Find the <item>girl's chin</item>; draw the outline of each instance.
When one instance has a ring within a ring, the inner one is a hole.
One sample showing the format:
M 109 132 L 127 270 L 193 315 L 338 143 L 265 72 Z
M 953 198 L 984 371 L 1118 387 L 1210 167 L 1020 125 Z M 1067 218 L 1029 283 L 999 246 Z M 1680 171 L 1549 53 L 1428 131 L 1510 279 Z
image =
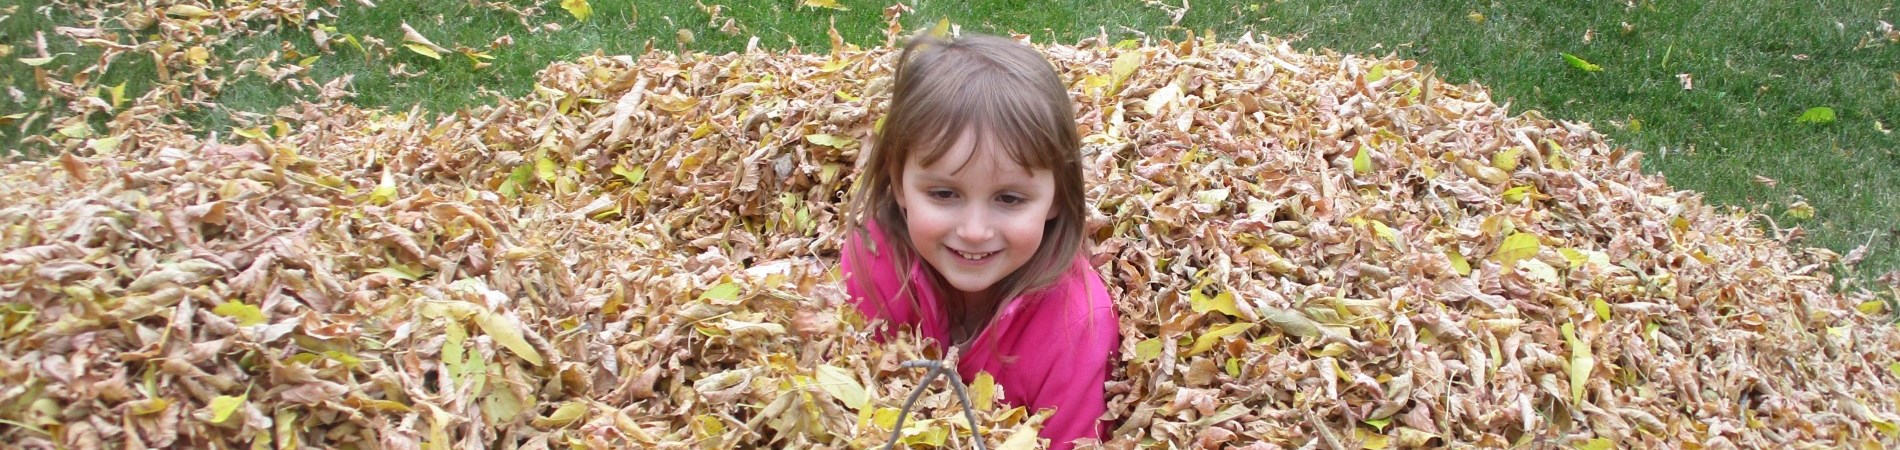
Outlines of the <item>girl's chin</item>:
M 995 285 L 995 280 L 982 280 L 960 279 L 952 278 L 947 280 L 952 288 L 964 293 L 974 293 L 986 291 Z

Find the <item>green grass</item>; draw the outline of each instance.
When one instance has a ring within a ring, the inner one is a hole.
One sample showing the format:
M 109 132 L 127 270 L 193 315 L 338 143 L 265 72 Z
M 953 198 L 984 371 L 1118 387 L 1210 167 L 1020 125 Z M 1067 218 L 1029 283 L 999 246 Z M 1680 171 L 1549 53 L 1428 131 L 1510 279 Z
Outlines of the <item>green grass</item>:
M 1297 39 L 1296 46 L 1421 60 L 1450 82 L 1480 82 L 1516 112 L 1535 110 L 1554 119 L 1589 122 L 1619 144 L 1647 154 L 1646 169 L 1665 174 L 1676 188 L 1704 192 L 1711 203 L 1759 209 L 1783 227 L 1799 225 L 1809 231 L 1809 243 L 1844 253 L 1866 242 L 1872 251 L 1857 273 L 1864 278 L 1900 268 L 1900 137 L 1875 128 L 1900 129 L 1900 44 L 1856 48 L 1880 21 L 1900 22 L 1893 0 L 1815 2 L 1737 0 L 1716 2 L 1588 1 L 1521 2 L 1370 0 L 1348 4 L 1314 1 L 1195 1 L 1176 25 L 1165 7 L 1128 0 L 1045 2 L 918 0 L 903 26 L 919 30 L 946 16 L 970 31 L 1024 33 L 1041 42 L 1072 42 L 1086 36 L 1180 38 L 1189 30 L 1209 30 L 1224 40 L 1248 31 Z M 753 36 L 766 48 L 829 51 L 827 31 L 833 24 L 846 41 L 867 47 L 884 43 L 883 2 L 840 0 L 849 11 L 802 7 L 793 1 L 756 2 L 701 0 L 706 6 L 723 5 L 718 21 L 694 2 L 595 0 L 591 20 L 578 22 L 554 1 L 510 4 L 542 10 L 528 19 L 471 1 L 382 2 L 374 10 L 346 0 L 330 7 L 336 32 L 382 39 L 391 50 L 384 58 L 341 46 L 321 54 L 305 32 L 287 32 L 237 38 L 216 52 L 227 61 L 264 56 L 287 41 L 294 50 L 323 55 L 309 70 L 318 82 L 353 73 L 359 105 L 447 112 L 531 91 L 534 73 L 550 62 L 592 53 L 638 54 L 650 45 L 656 50 L 741 51 Z M 15 45 L 15 55 L 0 64 L 0 80 L 26 91 L 28 106 L 0 99 L 0 116 L 30 110 L 39 95 L 30 69 L 16 61 L 34 30 L 46 30 L 57 51 L 87 52 L 49 31 L 71 19 L 55 7 L 38 14 L 46 0 L 26 0 L 20 13 L 0 23 L 0 43 Z M 208 132 L 228 130 L 234 123 L 230 111 L 266 113 L 306 95 L 250 76 L 231 84 L 218 99 L 225 110 L 186 112 L 179 117 Z M 493 66 L 478 70 L 459 53 L 434 60 L 402 49 L 400 25 L 406 22 L 441 46 L 486 49 L 495 39 L 508 35 L 514 44 L 493 49 Z M 133 93 L 150 82 L 152 66 L 148 60 L 115 66 L 102 80 L 126 80 Z M 1795 123 L 1804 109 L 1832 107 L 1838 120 L 1827 124 Z M 1803 199 L 1818 211 L 1810 221 L 1787 217 L 1786 206 Z M 1559 53 L 1572 53 L 1603 68 L 1587 73 L 1565 63 Z M 735 36 L 718 31 L 728 17 L 743 31 Z M 7 124 L 0 141 L 16 142 L 19 131 Z M 1693 76 L 1694 90 L 1684 90 L 1677 75 Z M 690 45 L 676 38 L 683 28 L 695 37 Z M 396 65 L 421 77 L 391 75 Z M 1757 176 L 1778 181 L 1773 187 L 1757 182 Z

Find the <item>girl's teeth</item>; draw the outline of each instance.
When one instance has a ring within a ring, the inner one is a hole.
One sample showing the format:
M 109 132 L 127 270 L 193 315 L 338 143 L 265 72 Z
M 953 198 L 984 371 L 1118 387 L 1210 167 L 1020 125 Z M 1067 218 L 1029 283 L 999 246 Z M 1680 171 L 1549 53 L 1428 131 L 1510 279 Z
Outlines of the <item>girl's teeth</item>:
M 974 260 L 981 259 L 990 255 L 995 252 L 981 253 L 971 253 L 959 251 L 954 251 L 962 257 L 967 259 Z

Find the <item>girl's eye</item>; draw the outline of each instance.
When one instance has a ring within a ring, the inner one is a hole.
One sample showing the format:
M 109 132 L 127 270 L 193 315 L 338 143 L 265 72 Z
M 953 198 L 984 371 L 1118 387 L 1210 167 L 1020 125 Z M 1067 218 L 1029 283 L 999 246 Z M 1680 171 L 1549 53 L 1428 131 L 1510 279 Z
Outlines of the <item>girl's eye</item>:
M 955 198 L 956 195 L 953 191 L 941 189 L 927 191 L 928 196 L 935 199 L 950 199 Z
M 1017 195 L 1009 194 L 1005 194 L 998 197 L 998 201 L 1010 205 L 1014 205 L 1023 203 L 1027 201 L 1026 198 Z

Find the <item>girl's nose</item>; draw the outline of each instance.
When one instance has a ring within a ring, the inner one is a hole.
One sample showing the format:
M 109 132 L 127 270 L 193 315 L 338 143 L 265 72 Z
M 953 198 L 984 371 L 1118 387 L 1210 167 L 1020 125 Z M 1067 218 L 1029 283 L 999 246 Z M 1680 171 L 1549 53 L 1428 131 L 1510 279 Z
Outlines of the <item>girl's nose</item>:
M 980 243 L 989 241 L 994 236 L 994 228 L 990 223 L 990 214 L 979 208 L 969 208 L 956 231 L 957 235 L 961 240 L 971 243 Z

